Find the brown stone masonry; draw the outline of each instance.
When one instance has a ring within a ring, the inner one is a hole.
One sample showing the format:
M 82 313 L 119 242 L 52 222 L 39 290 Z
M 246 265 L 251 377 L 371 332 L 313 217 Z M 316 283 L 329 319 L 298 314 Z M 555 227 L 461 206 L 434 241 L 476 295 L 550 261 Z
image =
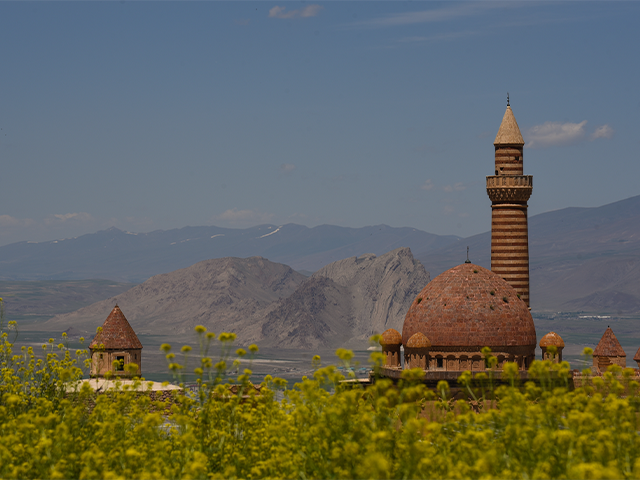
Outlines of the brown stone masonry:
M 527 204 L 507 204 L 495 202 L 492 206 L 492 231 L 491 254 L 491 271 L 497 274 L 510 284 L 517 292 L 522 300 L 529 306 L 529 262 L 528 241 Z
M 492 204 L 491 271 L 500 276 L 514 288 L 522 300 L 529 306 L 529 267 L 527 202 L 532 193 L 533 181 L 532 176 L 523 175 L 523 149 L 524 143 L 511 108 L 508 105 L 495 142 L 495 175 L 487 176 L 487 192 Z

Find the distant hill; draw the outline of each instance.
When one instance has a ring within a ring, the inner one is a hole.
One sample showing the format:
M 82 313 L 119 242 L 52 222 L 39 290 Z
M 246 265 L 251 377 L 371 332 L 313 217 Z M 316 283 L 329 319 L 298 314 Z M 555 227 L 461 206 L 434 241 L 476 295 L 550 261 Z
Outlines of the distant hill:
M 189 227 L 175 230 L 136 234 L 111 229 L 73 239 L 38 243 L 23 242 L 0 247 L 0 280 L 24 280 L 105 278 L 117 281 L 141 282 L 154 275 L 184 268 L 206 259 L 224 257 L 249 257 L 257 255 L 288 265 L 307 276 L 334 261 L 371 252 L 377 255 L 402 247 L 409 247 L 433 277 L 445 270 L 461 263 L 466 259 L 466 247 L 470 246 L 470 258 L 474 263 L 490 268 L 490 231 L 464 239 L 452 236 L 438 236 L 410 228 L 392 228 L 384 225 L 354 229 L 327 225 L 311 228 L 290 224 L 281 227 L 265 225 L 247 229 L 225 229 L 217 227 Z M 627 313 L 640 313 L 640 195 L 596 208 L 568 208 L 536 215 L 529 219 L 531 274 L 531 306 L 538 311 L 573 311 Z
M 284 348 L 334 347 L 346 345 L 366 345 L 369 336 L 391 327 L 401 329 L 405 313 L 413 299 L 429 280 L 429 275 L 407 248 L 400 248 L 379 257 L 371 254 L 342 260 L 331 264 L 307 278 L 288 267 L 259 257 L 245 258 L 226 258 L 204 261 L 187 268 L 156 276 L 123 293 L 68 314 L 59 315 L 39 326 L 44 330 L 62 331 L 72 328 L 74 332 L 92 335 L 117 302 L 138 334 L 166 335 L 190 333 L 198 323 L 215 332 L 227 331 L 236 332 L 240 343 L 258 342 L 263 346 L 280 346 Z
M 102 325 L 113 306 L 117 303 L 137 333 L 146 334 L 180 334 L 192 332 L 195 326 L 201 324 L 218 333 L 222 331 L 235 331 L 246 327 L 245 323 L 252 324 L 254 315 L 280 298 L 290 296 L 306 277 L 296 272 L 286 265 L 271 262 L 261 257 L 244 258 L 225 258 L 202 261 L 192 266 L 172 272 L 155 276 L 123 293 L 101 301 L 71 313 L 59 315 L 42 325 L 42 329 L 62 331 L 69 327 L 86 334 L 93 335 L 97 327 Z
M 346 338 L 353 344 L 365 344 L 373 333 L 381 333 L 390 327 L 401 331 L 406 312 L 416 296 L 430 280 L 429 274 L 420 262 L 415 259 L 408 248 L 400 248 L 379 257 L 371 254 L 342 260 L 326 266 L 300 285 L 294 294 L 281 300 L 267 315 L 262 330 L 262 344 L 286 347 L 316 347 L 342 344 Z
M 265 225 L 244 229 L 231 229 L 216 227 L 188 227 L 165 231 L 160 230 L 148 233 L 129 233 L 114 228 L 70 239 L 36 243 L 20 242 L 0 247 L 0 280 L 57 280 L 102 279 L 139 283 L 157 274 L 169 272 L 212 258 L 261 256 L 275 262 L 287 264 L 296 270 L 313 272 L 334 261 L 371 252 L 380 255 L 400 247 L 409 247 L 415 251 L 426 252 L 444 247 L 459 240 L 457 236 L 439 236 L 411 228 L 395 228 L 384 225 L 359 228 L 350 228 L 326 225 L 310 228 L 294 224 L 288 224 L 283 226 Z
M 640 312 L 640 222 L 640 195 L 631 198 L 596 208 L 568 208 L 536 215 L 529 219 L 531 292 L 531 305 L 534 310 L 551 310 L 632 313 Z M 466 246 L 470 245 L 471 261 L 490 269 L 490 231 L 460 241 L 453 245 L 417 256 L 434 277 L 441 272 L 462 262 L 466 254 Z

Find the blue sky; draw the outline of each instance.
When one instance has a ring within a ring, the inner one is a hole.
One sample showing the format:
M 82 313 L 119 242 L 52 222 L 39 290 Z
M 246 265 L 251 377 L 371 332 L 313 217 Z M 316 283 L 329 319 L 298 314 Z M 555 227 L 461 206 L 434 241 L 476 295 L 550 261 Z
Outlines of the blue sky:
M 243 228 L 263 223 L 333 224 L 356 227 L 379 224 L 414 227 L 434 233 L 466 236 L 490 230 L 490 205 L 483 179 L 493 171 L 493 142 L 505 110 L 507 90 L 525 141 L 524 170 L 535 177 L 529 215 L 571 206 L 597 206 L 640 194 L 640 93 L 640 2 L 135 2 L 0 2 L 0 245 L 23 240 L 38 241 L 75 236 L 114 226 L 137 233 L 200 224 Z

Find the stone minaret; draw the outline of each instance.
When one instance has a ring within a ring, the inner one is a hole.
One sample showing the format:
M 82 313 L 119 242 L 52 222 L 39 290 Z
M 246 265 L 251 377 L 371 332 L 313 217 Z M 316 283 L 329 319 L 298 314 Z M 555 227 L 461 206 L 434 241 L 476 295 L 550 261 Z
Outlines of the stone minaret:
M 523 176 L 523 151 L 524 141 L 511 108 L 509 102 L 494 143 L 495 149 L 495 175 L 487 177 L 487 192 L 492 203 L 491 270 L 509 283 L 517 292 L 522 300 L 529 306 L 529 268 L 527 202 L 532 192 L 532 176 Z

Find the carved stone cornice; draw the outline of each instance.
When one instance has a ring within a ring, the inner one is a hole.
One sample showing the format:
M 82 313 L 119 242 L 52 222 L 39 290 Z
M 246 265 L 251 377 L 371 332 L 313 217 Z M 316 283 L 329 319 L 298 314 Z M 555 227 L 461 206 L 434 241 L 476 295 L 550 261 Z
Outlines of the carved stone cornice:
M 500 175 L 496 176 L 486 176 L 487 188 L 487 192 L 492 202 L 526 202 L 530 197 L 532 193 L 532 183 L 533 176 L 529 175 Z

